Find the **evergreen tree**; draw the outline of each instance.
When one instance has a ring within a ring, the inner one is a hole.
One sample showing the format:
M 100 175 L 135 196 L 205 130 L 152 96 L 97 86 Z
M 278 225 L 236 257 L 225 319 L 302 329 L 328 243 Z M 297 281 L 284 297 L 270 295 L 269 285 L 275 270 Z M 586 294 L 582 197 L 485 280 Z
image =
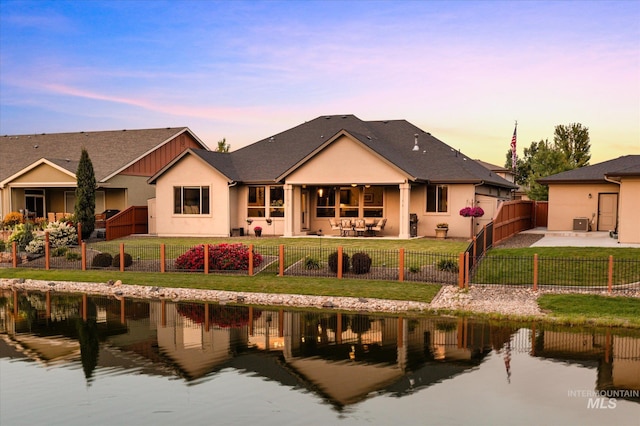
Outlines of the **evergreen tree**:
M 589 165 L 590 155 L 590 140 L 588 128 L 584 127 L 579 123 L 572 123 L 568 125 L 560 125 L 556 126 L 554 134 L 554 144 L 557 149 L 561 150 L 569 163 L 574 167 L 571 168 L 577 168 Z
M 77 185 L 75 193 L 76 198 L 75 205 L 75 212 L 76 221 L 82 225 L 82 238 L 85 239 L 91 235 L 95 228 L 95 199 L 96 181 L 93 166 L 87 151 L 83 147 L 80 160 L 76 174 L 77 180 Z
M 231 145 L 226 143 L 226 138 L 223 138 L 223 139 L 217 142 L 217 147 L 216 151 L 218 152 L 222 152 L 226 153 L 229 152 L 230 146 Z

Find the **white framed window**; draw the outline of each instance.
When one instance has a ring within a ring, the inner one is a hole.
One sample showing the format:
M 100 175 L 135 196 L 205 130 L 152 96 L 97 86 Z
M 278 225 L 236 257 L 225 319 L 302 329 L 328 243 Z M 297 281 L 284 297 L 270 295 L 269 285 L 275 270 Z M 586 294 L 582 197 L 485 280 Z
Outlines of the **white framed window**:
M 331 218 L 335 217 L 336 211 L 336 189 L 333 187 L 318 187 L 316 193 L 316 217 L 323 218 Z
M 435 185 L 429 184 L 426 189 L 427 193 L 426 200 L 426 211 L 436 213 L 443 213 L 448 212 L 448 185 Z
M 210 214 L 210 191 L 209 186 L 174 186 L 174 214 L 186 214 L 191 215 L 206 214 Z

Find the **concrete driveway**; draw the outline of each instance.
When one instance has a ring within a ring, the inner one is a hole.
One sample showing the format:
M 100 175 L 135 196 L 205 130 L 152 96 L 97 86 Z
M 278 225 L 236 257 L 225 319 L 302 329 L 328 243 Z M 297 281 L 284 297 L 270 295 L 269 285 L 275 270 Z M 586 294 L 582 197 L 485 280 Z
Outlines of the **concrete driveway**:
M 586 232 L 564 231 L 549 231 L 545 228 L 535 228 L 533 229 L 521 232 L 524 234 L 528 233 L 533 234 L 543 234 L 544 237 L 530 246 L 533 247 L 621 247 L 640 248 L 640 244 L 628 244 L 619 243 L 617 239 L 611 238 L 608 232 Z

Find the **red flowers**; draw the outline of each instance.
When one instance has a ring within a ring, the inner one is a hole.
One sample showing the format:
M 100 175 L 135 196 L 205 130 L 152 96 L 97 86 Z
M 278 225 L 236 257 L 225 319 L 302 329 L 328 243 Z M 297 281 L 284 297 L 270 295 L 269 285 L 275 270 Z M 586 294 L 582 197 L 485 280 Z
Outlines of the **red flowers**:
M 459 213 L 461 216 L 466 217 L 480 217 L 484 215 L 484 210 L 480 207 L 466 207 L 462 209 L 461 209 Z
M 248 270 L 249 264 L 249 248 L 241 243 L 233 244 L 224 243 L 216 245 L 208 245 L 209 255 L 209 268 L 213 270 Z M 175 262 L 176 268 L 190 270 L 204 270 L 204 245 L 198 245 L 190 249 L 182 255 L 177 258 Z M 262 263 L 263 259 L 262 255 L 254 252 L 253 259 L 253 266 L 256 267 Z

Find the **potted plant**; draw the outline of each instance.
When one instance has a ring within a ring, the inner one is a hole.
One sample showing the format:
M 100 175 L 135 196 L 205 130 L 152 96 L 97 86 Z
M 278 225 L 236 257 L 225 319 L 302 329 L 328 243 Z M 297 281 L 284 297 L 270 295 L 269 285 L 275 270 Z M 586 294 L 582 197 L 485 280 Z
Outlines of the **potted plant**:
M 448 229 L 448 223 L 438 223 L 435 230 L 436 232 L 436 238 L 443 239 L 445 239 L 447 235 Z
M 258 226 L 254 227 L 254 232 L 256 237 L 260 237 L 262 233 L 262 228 L 263 227 Z

